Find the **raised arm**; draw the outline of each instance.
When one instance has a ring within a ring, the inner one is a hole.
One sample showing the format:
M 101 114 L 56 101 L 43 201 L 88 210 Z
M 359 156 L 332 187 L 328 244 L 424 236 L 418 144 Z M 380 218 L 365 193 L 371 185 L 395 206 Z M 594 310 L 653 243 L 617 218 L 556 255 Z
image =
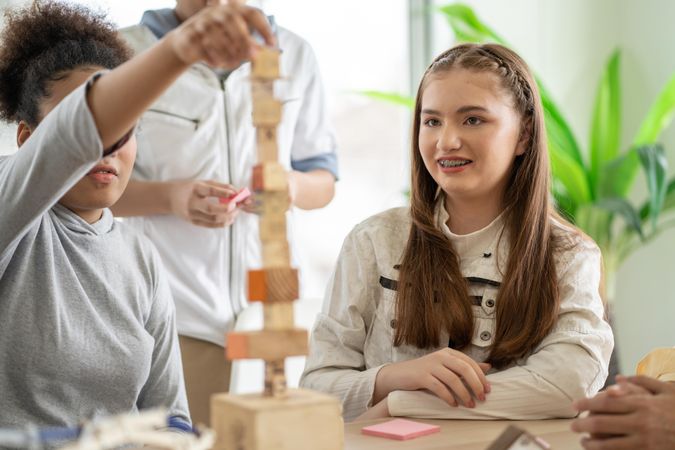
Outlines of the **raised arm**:
M 214 67 L 231 68 L 252 57 L 256 50 L 257 45 L 252 38 L 249 29 L 257 30 L 264 38 L 268 45 L 274 45 L 274 38 L 266 18 L 260 11 L 251 7 L 227 4 L 205 8 L 162 39 L 156 45 L 110 72 L 99 80 L 89 92 L 88 101 L 104 148 L 108 148 L 120 139 L 135 123 L 141 115 L 176 79 L 186 69 L 195 62 L 204 61 Z

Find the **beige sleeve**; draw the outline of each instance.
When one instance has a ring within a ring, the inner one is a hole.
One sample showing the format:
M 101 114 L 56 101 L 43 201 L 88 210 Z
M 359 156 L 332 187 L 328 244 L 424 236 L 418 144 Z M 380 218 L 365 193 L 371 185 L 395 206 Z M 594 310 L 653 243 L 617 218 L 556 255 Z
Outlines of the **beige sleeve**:
M 649 353 L 648 355 L 639 362 L 636 371 L 637 375 L 644 375 L 652 377 L 665 382 L 675 382 L 675 348 L 658 348 Z

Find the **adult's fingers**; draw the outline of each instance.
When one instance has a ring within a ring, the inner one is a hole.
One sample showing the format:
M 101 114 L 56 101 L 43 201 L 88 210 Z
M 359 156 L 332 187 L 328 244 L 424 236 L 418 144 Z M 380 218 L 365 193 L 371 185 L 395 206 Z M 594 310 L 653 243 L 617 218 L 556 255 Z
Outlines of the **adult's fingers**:
M 644 446 L 644 442 L 637 436 L 632 435 L 631 436 L 611 437 L 613 438 L 602 439 L 584 438 L 580 441 L 585 450 L 625 450 L 641 448 Z
M 579 399 L 573 402 L 573 406 L 579 411 L 588 411 L 598 413 L 625 414 L 632 411 L 636 408 L 631 403 L 626 400 L 627 396 L 616 397 L 602 393 L 590 398 Z
M 266 44 L 270 46 L 274 46 L 277 44 L 273 33 L 265 15 L 260 10 L 249 7 L 243 7 L 242 14 L 247 23 L 260 33 L 264 39 Z
M 584 432 L 593 434 L 616 435 L 623 435 L 628 433 L 632 430 L 635 419 L 632 414 L 616 414 L 612 415 L 604 414 L 595 414 L 574 420 L 571 425 L 571 429 L 576 432 Z
M 642 387 L 654 394 L 657 394 L 674 390 L 673 386 L 665 382 L 659 381 L 653 378 L 641 375 L 637 376 L 632 376 L 628 378 L 629 382 Z

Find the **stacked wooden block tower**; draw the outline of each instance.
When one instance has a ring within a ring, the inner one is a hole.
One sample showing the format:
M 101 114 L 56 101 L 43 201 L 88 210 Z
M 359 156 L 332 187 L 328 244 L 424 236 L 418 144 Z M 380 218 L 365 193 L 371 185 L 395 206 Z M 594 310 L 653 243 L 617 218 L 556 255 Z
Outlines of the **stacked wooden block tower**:
M 274 95 L 274 81 L 279 78 L 279 50 L 264 47 L 253 62 L 251 75 L 253 106 L 253 120 L 257 135 L 258 163 L 253 169 L 252 184 L 259 207 L 263 269 L 248 271 L 249 300 L 263 302 L 264 330 L 229 333 L 227 339 L 227 359 L 261 359 L 265 361 L 265 391 L 261 394 L 240 395 L 219 394 L 212 397 L 212 426 L 218 435 L 214 449 L 241 450 L 310 450 L 337 450 L 343 448 L 343 426 L 340 403 L 330 396 L 306 390 L 286 388 L 284 362 L 286 357 L 307 354 L 308 340 L 307 331 L 294 327 L 293 303 L 298 297 L 298 272 L 291 267 L 286 228 L 286 212 L 289 208 L 288 173 L 278 161 L 277 140 L 277 127 L 281 120 L 282 104 Z

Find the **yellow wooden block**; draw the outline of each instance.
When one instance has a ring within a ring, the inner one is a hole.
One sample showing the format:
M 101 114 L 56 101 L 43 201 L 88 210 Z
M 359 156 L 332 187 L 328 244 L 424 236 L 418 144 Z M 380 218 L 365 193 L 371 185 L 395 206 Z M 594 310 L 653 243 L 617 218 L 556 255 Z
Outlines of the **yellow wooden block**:
M 211 426 L 217 436 L 213 450 L 344 450 L 344 425 L 341 413 L 341 405 L 337 399 L 329 395 L 302 389 L 289 389 L 285 398 L 277 398 L 255 394 L 237 396 L 229 394 L 217 394 L 211 397 Z
M 272 161 L 276 162 L 278 159 L 278 149 L 277 132 L 276 127 L 259 127 L 257 130 L 257 148 L 258 160 L 263 162 L 268 161 Z
M 276 79 L 280 77 L 279 66 L 279 61 L 280 51 L 277 49 L 267 47 L 263 47 L 258 50 L 255 58 L 253 59 L 252 64 L 251 77 L 254 79 Z
M 227 334 L 227 358 L 231 360 L 238 359 L 262 359 L 268 361 L 272 361 L 282 359 L 286 357 L 306 355 L 308 352 L 308 338 L 307 331 L 303 329 L 293 328 L 281 330 L 265 330 L 238 332 L 232 332 Z
M 263 266 L 267 268 L 278 267 L 286 267 L 290 266 L 290 253 L 288 243 L 285 236 L 282 240 L 274 241 L 265 241 L 262 247 L 262 254 Z
M 263 306 L 264 328 L 266 330 L 281 330 L 293 328 L 294 324 L 294 309 L 293 302 L 277 302 L 273 303 L 265 303 Z
M 281 102 L 273 98 L 253 98 L 253 123 L 255 127 L 272 127 L 278 125 L 281 120 L 282 104 Z

